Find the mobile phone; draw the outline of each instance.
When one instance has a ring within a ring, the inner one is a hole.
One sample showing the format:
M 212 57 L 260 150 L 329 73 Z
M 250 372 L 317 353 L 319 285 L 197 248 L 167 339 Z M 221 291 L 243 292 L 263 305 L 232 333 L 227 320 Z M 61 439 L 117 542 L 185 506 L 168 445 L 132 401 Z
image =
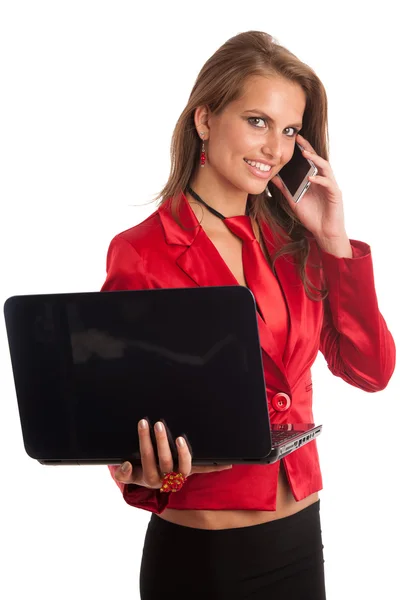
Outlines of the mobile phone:
M 302 153 L 303 147 L 296 142 L 293 156 L 289 162 L 279 171 L 278 175 L 291 197 L 294 203 L 298 203 L 307 191 L 311 183 L 308 179 L 309 176 L 313 176 L 318 173 L 318 169 L 312 161 L 305 158 Z

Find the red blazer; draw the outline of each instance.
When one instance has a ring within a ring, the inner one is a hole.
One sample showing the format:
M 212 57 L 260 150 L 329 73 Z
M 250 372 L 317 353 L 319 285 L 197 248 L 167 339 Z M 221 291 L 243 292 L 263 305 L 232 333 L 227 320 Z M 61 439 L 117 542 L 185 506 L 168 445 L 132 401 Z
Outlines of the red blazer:
M 314 422 L 312 410 L 312 382 L 310 369 L 320 349 L 331 372 L 352 385 L 369 392 L 381 391 L 388 383 L 395 367 L 395 344 L 377 305 L 370 246 L 352 239 L 353 258 L 339 258 L 319 250 L 312 239 L 309 263 L 322 263 L 323 270 L 308 268 L 309 278 L 320 287 L 322 271 L 330 294 L 325 301 L 313 301 L 307 297 L 292 258 L 285 255 L 276 261 L 276 271 L 288 306 L 289 318 L 288 340 L 283 356 L 279 354 L 272 335 L 262 319 L 258 321 L 270 418 L 272 423 Z M 163 205 L 142 223 L 116 236 L 110 244 L 107 259 L 107 277 L 102 290 L 122 290 L 206 286 L 239 285 L 198 222 L 186 198 L 182 195 L 181 220 L 185 228 L 181 228 L 172 217 L 169 203 Z M 128 504 L 159 513 L 166 507 L 181 509 L 224 509 L 275 510 L 279 462 L 269 465 L 236 465 L 229 471 L 191 475 L 179 493 L 167 494 L 133 485 L 118 484 Z M 322 489 L 322 481 L 315 440 L 282 459 L 294 497 L 298 501 Z M 265 225 L 263 232 L 268 250 L 273 252 L 275 247 L 269 228 Z M 113 476 L 116 467 L 109 468 Z

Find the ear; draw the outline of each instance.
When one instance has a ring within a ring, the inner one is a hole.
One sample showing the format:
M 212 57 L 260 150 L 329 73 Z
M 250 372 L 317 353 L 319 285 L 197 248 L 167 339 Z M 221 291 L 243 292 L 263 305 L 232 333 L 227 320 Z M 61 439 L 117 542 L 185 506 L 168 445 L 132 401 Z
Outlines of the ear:
M 208 120 L 210 115 L 210 111 L 208 107 L 204 105 L 199 107 L 195 109 L 194 117 L 194 121 L 198 135 L 201 137 L 201 131 L 205 134 L 203 138 L 205 140 L 207 140 L 209 136 L 209 125 Z

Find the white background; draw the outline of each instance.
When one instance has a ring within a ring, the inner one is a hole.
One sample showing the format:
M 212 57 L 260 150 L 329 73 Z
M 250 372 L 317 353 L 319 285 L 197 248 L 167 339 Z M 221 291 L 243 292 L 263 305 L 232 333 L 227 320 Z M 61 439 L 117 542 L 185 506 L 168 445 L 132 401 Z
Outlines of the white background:
M 14 1 L 0 2 L 0 41 L 1 301 L 14 294 L 98 290 L 104 281 L 106 252 L 113 235 L 140 222 L 156 208 L 150 202 L 164 185 L 169 172 L 169 147 L 172 131 L 203 62 L 230 37 L 248 29 L 266 30 L 317 71 L 328 92 L 332 166 L 344 196 L 349 237 L 368 242 L 372 247 L 380 308 L 397 341 L 400 333 L 398 305 L 399 141 L 398 34 L 395 3 L 333 2 L 286 3 L 259 1 L 224 4 L 218 1 L 143 3 L 120 1 Z M 7 599 L 81 599 L 138 598 L 138 577 L 142 546 L 149 514 L 126 506 L 106 467 L 42 467 L 24 453 L 4 323 L 0 323 L 1 378 L 0 429 L 1 492 L 0 497 L 0 597 Z M 314 367 L 315 419 L 325 425 L 319 446 L 325 486 L 321 499 L 328 599 L 398 597 L 396 545 L 399 532 L 397 484 L 398 464 L 399 377 L 397 371 L 386 390 L 372 395 L 355 389 L 331 375 L 320 355 Z

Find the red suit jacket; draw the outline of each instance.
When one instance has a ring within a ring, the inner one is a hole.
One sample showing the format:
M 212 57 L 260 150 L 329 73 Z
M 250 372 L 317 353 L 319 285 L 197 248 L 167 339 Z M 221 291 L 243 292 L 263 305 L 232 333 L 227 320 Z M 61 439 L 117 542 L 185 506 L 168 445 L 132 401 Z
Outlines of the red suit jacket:
M 292 258 L 285 255 L 276 261 L 276 271 L 288 307 L 289 319 L 288 339 L 283 356 L 278 352 L 271 332 L 260 317 L 258 323 L 271 423 L 290 423 L 313 422 L 311 367 L 320 349 L 331 372 L 352 385 L 369 392 L 376 392 L 386 387 L 395 367 L 395 348 L 393 339 L 379 310 L 376 296 L 370 247 L 365 243 L 351 240 L 354 258 L 339 258 L 319 250 L 312 239 L 309 263 L 322 264 L 322 269 L 306 268 L 310 278 L 318 287 L 323 284 L 323 275 L 330 294 L 325 301 L 313 301 L 307 297 Z M 168 201 L 142 223 L 116 236 L 111 242 L 107 257 L 107 277 L 102 290 L 122 290 L 206 286 L 238 285 L 237 281 L 198 222 L 186 198 L 183 194 L 179 216 L 184 228 L 177 224 L 171 213 Z M 234 465 L 230 471 L 191 475 L 179 493 L 167 494 L 134 485 L 118 484 L 127 504 L 159 513 L 166 507 L 180 509 L 224 509 L 275 510 L 279 462 L 269 465 Z M 314 440 L 284 458 L 283 462 L 294 497 L 298 501 L 323 488 L 316 444 Z M 268 250 L 273 253 L 275 246 L 269 229 L 266 225 L 262 230 Z M 113 476 L 116 468 L 111 465 L 110 470 Z

